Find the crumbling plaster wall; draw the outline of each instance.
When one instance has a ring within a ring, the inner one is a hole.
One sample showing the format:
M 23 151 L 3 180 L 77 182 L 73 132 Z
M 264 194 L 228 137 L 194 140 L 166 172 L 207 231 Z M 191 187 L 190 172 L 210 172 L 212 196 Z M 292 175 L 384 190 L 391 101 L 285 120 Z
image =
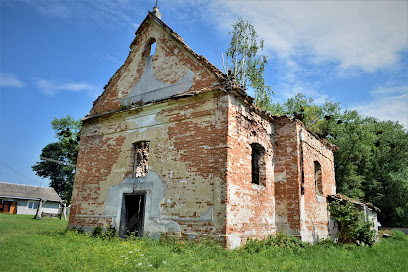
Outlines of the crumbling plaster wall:
M 298 132 L 302 131 L 303 136 L 303 140 L 301 140 L 301 147 L 303 155 L 304 187 L 304 194 L 301 198 L 301 232 L 302 240 L 306 241 L 315 242 L 322 238 L 329 238 L 329 232 L 332 227 L 328 213 L 326 196 L 336 194 L 334 167 L 334 158 L 333 153 L 329 146 L 319 140 L 299 124 L 298 125 Z M 321 166 L 322 185 L 323 189 L 321 194 L 317 193 L 315 182 L 315 161 L 317 161 Z
M 280 231 L 288 235 L 301 236 L 300 231 L 301 178 L 300 159 L 300 154 L 298 134 L 298 126 L 288 118 L 280 118 L 275 121 L 275 135 L 274 140 L 275 152 L 274 163 L 275 161 L 274 174 L 275 196 L 275 219 L 277 231 Z
M 146 60 L 150 52 L 149 45 L 154 39 L 156 42 L 156 49 L 152 59 L 154 76 L 159 80 L 168 84 L 172 84 L 180 80 L 189 70 L 194 73 L 194 77 L 190 92 L 198 92 L 204 88 L 207 88 L 218 84 L 218 80 L 215 75 L 200 63 L 197 58 L 185 49 L 185 45 L 173 37 L 172 33 L 164 27 L 160 26 L 158 22 L 152 17 L 148 16 L 139 28 L 135 38 L 131 45 L 129 54 L 124 64 L 117 71 L 110 80 L 101 96 L 94 102 L 94 106 L 90 114 L 93 115 L 115 110 L 120 109 L 121 105 L 121 100 L 126 98 L 132 89 L 140 79 L 146 64 Z
M 228 157 L 227 180 L 227 211 L 226 232 L 228 239 L 227 246 L 231 248 L 237 247 L 245 243 L 247 238 L 262 238 L 275 233 L 274 213 L 273 156 L 274 149 L 272 145 L 273 139 L 274 128 L 273 124 L 250 109 L 248 105 L 244 104 L 233 96 L 229 96 L 228 123 Z M 265 163 L 263 168 L 265 180 L 258 184 L 251 183 L 251 143 L 259 143 L 265 150 L 264 159 Z
M 181 232 L 197 236 L 209 234 L 216 234 L 222 237 L 225 230 L 225 197 L 226 153 L 226 105 L 221 92 L 216 91 L 195 95 L 187 98 L 166 99 L 166 92 L 157 98 L 163 101 L 141 106 L 131 106 L 125 110 L 121 101 L 126 98 L 144 73 L 152 41 L 156 41 L 156 50 L 152 57 L 153 75 L 156 79 L 166 84 L 172 84 L 180 80 L 188 72 L 194 74 L 189 92 L 193 94 L 218 85 L 218 78 L 199 61 L 172 32 L 152 16 L 148 16 L 137 32 L 137 36 L 130 46 L 131 50 L 125 63 L 110 80 L 103 93 L 95 102 L 89 117 L 84 121 L 73 195 L 70 226 L 83 226 L 89 230 L 98 225 L 120 227 L 120 204 L 124 193 L 142 192 L 146 194 L 145 232 L 155 235 L 165 232 L 176 235 Z M 133 144 L 140 141 L 150 141 L 149 172 L 147 176 L 142 178 L 135 178 L 131 176 L 133 164 Z
M 201 62 L 201 57 L 190 51 L 178 36 L 162 25 L 159 20 L 148 16 L 138 30 L 126 62 L 110 80 L 103 93 L 95 102 L 90 114 L 83 124 L 69 226 L 82 226 L 89 230 L 94 227 L 112 225 L 119 229 L 123 193 L 146 193 L 145 233 L 158 237 L 162 234 L 195 237 L 217 237 L 225 239 L 229 247 L 239 246 L 248 238 L 256 237 L 261 238 L 280 231 L 309 240 L 324 236 L 324 227 L 327 222 L 326 202 L 315 195 L 312 165 L 314 160 L 319 160 L 322 166 L 324 184 L 323 195 L 333 193 L 334 175 L 332 152 L 311 134 L 305 133 L 305 139 L 301 141 L 299 135 L 302 125 L 288 118 L 278 118 L 273 121 L 258 114 L 246 103 L 217 89 L 220 83 L 216 74 Z M 144 74 L 166 84 L 174 84 L 188 74 L 193 77 L 189 92 L 191 96 L 168 99 L 165 92 L 157 97 L 161 102 L 142 103 L 126 108 L 123 102 L 129 95 Z M 133 158 L 133 144 L 142 141 L 149 141 L 149 171 L 146 177 L 132 178 Z M 258 185 L 251 183 L 251 143 L 260 144 L 265 150 L 264 182 Z M 156 44 L 155 54 L 149 59 L 149 47 L 153 40 Z M 146 73 L 146 61 L 152 59 L 152 72 Z M 302 195 L 302 168 L 304 175 L 304 195 Z
M 118 229 L 120 220 L 121 200 L 123 193 L 146 192 L 145 233 L 156 237 L 165 232 L 169 235 L 177 235 L 181 233 L 193 237 L 201 237 L 209 235 L 223 239 L 225 230 L 225 200 L 226 148 L 226 116 L 227 106 L 226 97 L 217 92 L 211 92 L 193 97 L 170 101 L 154 105 L 149 105 L 109 116 L 83 122 L 81 141 L 69 226 L 82 226 L 86 231 L 98 225 L 105 226 L 111 224 Z M 147 177 L 135 178 L 131 176 L 133 163 L 132 144 L 140 141 L 150 141 L 149 170 Z
M 334 159 L 331 147 L 318 139 L 313 135 L 298 121 L 294 121 L 287 118 L 281 118 L 276 121 L 275 162 L 275 189 L 276 211 L 276 219 L 277 231 L 282 231 L 290 235 L 295 235 L 306 241 L 314 242 L 322 238 L 329 238 L 329 233 L 333 225 L 329 218 L 326 199 L 327 195 L 335 193 Z M 315 160 L 321 165 L 322 184 L 323 190 L 321 195 L 318 195 L 315 184 Z

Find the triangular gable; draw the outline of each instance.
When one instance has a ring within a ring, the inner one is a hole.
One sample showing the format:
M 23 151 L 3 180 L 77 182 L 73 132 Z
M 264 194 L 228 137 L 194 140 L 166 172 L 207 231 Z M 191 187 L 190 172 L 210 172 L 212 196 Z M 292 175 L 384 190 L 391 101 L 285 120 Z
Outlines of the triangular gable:
M 195 93 L 218 85 L 223 81 L 224 77 L 223 73 L 202 56 L 199 55 L 186 45 L 179 35 L 177 34 L 152 13 L 149 13 L 136 32 L 136 36 L 130 47 L 131 50 L 127 59 L 110 80 L 104 91 L 94 103 L 94 107 L 91 111 L 91 115 L 98 114 L 119 109 L 124 106 L 128 106 L 134 104 L 142 104 L 157 101 L 178 95 L 191 92 Z M 156 48 L 154 55 L 150 55 L 151 47 L 155 42 Z

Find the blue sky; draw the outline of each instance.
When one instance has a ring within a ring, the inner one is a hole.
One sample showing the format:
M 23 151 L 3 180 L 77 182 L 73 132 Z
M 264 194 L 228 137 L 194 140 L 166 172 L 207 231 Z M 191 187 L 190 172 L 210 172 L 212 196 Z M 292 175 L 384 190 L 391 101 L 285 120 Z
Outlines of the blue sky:
M 207 57 L 216 66 L 221 67 L 216 54 L 222 54 L 228 46 L 231 24 L 239 17 L 252 22 L 258 33 L 265 41 L 265 53 L 268 57 L 268 65 L 265 78 L 275 93 L 273 101 L 282 102 L 299 92 L 312 97 L 320 104 L 326 99 L 341 103 L 341 108 L 356 109 L 361 113 L 385 120 L 398 121 L 408 129 L 408 1 L 279 1 L 159 0 L 159 6 L 163 21 L 179 34 L 194 51 Z M 0 0 L 0 181 L 24 184 L 48 186 L 48 181 L 37 177 L 30 167 L 38 161 L 42 148 L 47 144 L 56 140 L 50 124 L 53 118 L 69 115 L 80 119 L 90 111 L 92 104 L 110 78 L 126 59 L 136 30 L 156 1 L 111 0 Z

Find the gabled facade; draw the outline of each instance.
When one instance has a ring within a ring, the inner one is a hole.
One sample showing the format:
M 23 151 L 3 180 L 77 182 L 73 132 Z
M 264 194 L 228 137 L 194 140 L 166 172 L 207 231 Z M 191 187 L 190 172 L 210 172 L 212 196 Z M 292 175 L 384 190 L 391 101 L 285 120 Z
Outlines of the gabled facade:
M 241 245 L 249 238 L 262 238 L 280 231 L 311 241 L 327 237 L 330 229 L 326 201 L 326 196 L 335 193 L 333 146 L 308 132 L 301 122 L 285 116 L 275 117 L 255 106 L 252 99 L 233 81 L 201 56 L 192 51 L 177 34 L 166 25 L 154 13 L 149 13 L 137 31 L 128 57 L 124 64 L 112 77 L 101 96 L 96 100 L 90 114 L 84 118 L 71 208 L 69 225 L 90 230 L 97 226 L 114 226 L 120 236 L 129 232 L 156 237 L 164 235 L 191 238 L 210 238 L 223 240 L 230 249 Z

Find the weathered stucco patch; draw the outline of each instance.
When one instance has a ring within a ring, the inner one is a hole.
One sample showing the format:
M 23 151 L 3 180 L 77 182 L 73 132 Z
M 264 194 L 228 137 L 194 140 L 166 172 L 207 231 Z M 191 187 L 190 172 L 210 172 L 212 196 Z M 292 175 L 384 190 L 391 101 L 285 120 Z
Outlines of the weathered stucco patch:
M 185 75 L 177 82 L 172 84 L 168 84 L 163 82 L 156 79 L 153 72 L 152 56 L 147 57 L 145 66 L 142 75 L 140 79 L 132 89 L 129 93 L 127 97 L 121 100 L 122 104 L 126 106 L 142 101 L 145 103 L 158 100 L 178 94 L 186 92 L 190 89 L 193 83 L 194 75 L 192 71 L 188 69 Z

